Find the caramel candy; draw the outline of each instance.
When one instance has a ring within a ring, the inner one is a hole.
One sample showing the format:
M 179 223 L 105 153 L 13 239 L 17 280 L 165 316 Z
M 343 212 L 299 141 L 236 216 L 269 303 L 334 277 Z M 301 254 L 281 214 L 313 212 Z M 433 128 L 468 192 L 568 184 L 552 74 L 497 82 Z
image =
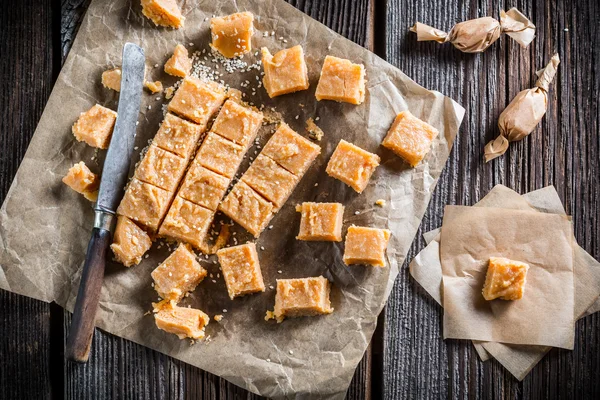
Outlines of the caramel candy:
M 382 143 L 383 146 L 389 149 L 402 158 L 414 168 L 425 156 L 430 150 L 432 142 L 438 135 L 438 130 L 432 126 L 416 117 L 409 111 L 402 111 L 396 117 L 385 138 Z
M 365 70 L 363 64 L 354 64 L 348 60 L 330 56 L 326 56 L 321 72 L 315 95 L 317 100 L 332 100 L 340 102 L 345 102 L 357 105 L 363 103 L 365 96 Z
M 256 137 L 259 129 L 262 124 L 263 117 L 262 113 L 252 110 L 237 103 L 233 100 L 227 100 L 224 104 L 212 126 L 211 131 L 237 144 L 246 149 L 250 146 Z
M 185 19 L 182 14 L 177 4 L 177 0 L 141 0 L 142 10 L 143 15 L 150 19 L 155 25 L 176 28 L 176 29 L 182 27 Z
M 148 234 L 131 220 L 124 216 L 118 216 L 115 232 L 113 238 L 113 242 L 110 246 L 114 254 L 117 261 L 128 267 L 139 264 L 143 255 L 150 249 L 152 242 Z
M 255 244 L 253 243 L 247 243 L 247 244 L 231 247 L 219 250 L 217 254 L 229 295 L 231 299 L 248 294 L 265 291 L 265 287 L 262 276 Z
M 228 178 L 232 178 L 235 174 L 242 160 L 244 153 L 244 149 L 240 146 L 214 133 L 209 132 L 201 146 L 195 158 L 194 162 L 219 174 Z
M 194 162 L 187 173 L 180 189 L 178 195 L 185 199 L 214 211 L 216 210 L 228 187 L 230 180 L 227 178 L 207 169 Z
M 120 92 L 121 81 L 121 77 L 122 73 L 121 68 L 115 68 L 110 70 L 104 71 L 101 78 L 103 86 L 109 89 L 116 90 L 114 91 Z
M 159 235 L 164 236 L 192 244 L 196 248 L 202 248 L 205 239 L 212 223 L 214 216 L 214 211 L 207 209 L 180 197 L 176 196 L 159 230 Z
M 170 300 L 177 302 L 183 298 L 187 292 L 193 291 L 198 284 L 206 277 L 207 271 L 196 261 L 196 256 L 187 244 L 180 244 L 174 252 L 170 255 L 156 268 L 152 271 L 151 275 L 154 281 L 154 288 L 163 299 Z
M 330 284 L 328 280 L 322 276 L 298 279 L 277 279 L 277 291 L 275 301 L 274 313 L 267 313 L 267 319 L 272 316 L 280 323 L 286 317 L 290 317 L 313 316 L 321 314 L 329 314 L 333 312 L 329 298 L 330 292 Z
M 296 206 L 296 211 L 301 212 L 301 217 L 300 230 L 296 239 L 307 241 L 333 241 L 340 242 L 342 239 L 341 233 L 343 221 L 344 206 L 339 203 L 321 203 L 305 202 L 300 205 Z
M 189 57 L 188 51 L 182 44 L 178 44 L 175 48 L 172 56 L 167 61 L 164 66 L 164 71 L 169 74 L 175 76 L 184 78 L 190 73 L 192 66 L 192 61 Z
M 143 159 L 137 167 L 135 171 L 134 177 L 141 181 L 148 183 L 170 192 L 174 192 L 178 185 L 185 171 L 187 164 L 187 160 L 172 153 L 164 150 L 156 146 L 151 145 Z
M 304 57 L 302 46 L 298 45 L 288 49 L 284 49 L 272 55 L 266 47 L 261 48 L 264 73 L 263 84 L 270 98 L 290 93 L 308 89 L 309 87 L 308 72 Z
M 311 142 L 292 130 L 287 124 L 281 123 L 277 130 L 269 140 L 261 153 L 275 161 L 284 168 L 300 178 L 305 173 L 316 158 L 320 153 L 321 147 Z
M 170 113 L 167 113 L 158 131 L 153 140 L 152 144 L 163 149 L 187 159 L 195 149 L 195 147 L 203 131 L 202 126 L 189 122 Z
M 385 253 L 391 233 L 390 230 L 364 227 L 350 226 L 345 241 L 345 250 L 343 260 L 346 265 L 357 264 L 368 264 L 381 267 L 385 267 Z
M 528 269 L 529 265 L 525 263 L 501 257 L 490 257 L 485 283 L 482 291 L 483 297 L 487 300 L 492 300 L 498 298 L 505 300 L 517 300 L 523 297 Z
M 177 306 L 174 301 L 164 301 L 157 304 L 154 310 L 154 315 L 156 326 L 160 329 L 176 335 L 181 339 L 190 338 L 196 340 L 201 339 L 205 337 L 205 327 L 209 322 L 209 317 L 203 312 L 197 309 Z
M 205 127 L 209 120 L 225 100 L 225 91 L 223 87 L 215 83 L 206 83 L 194 77 L 186 77 L 168 105 L 168 111 L 175 113 Z
M 342 139 L 337 146 L 328 163 L 326 170 L 327 174 L 343 182 L 354 189 L 356 192 L 360 193 L 366 188 L 371 177 L 377 166 L 379 165 L 380 157 L 375 154 L 366 151 Z
M 117 113 L 100 105 L 96 104 L 89 110 L 81 114 L 79 118 L 72 127 L 72 132 L 77 140 L 86 142 L 90 146 L 102 149 L 108 148 L 116 119 Z
M 211 47 L 221 53 L 224 57 L 231 58 L 239 56 L 252 50 L 251 42 L 251 38 L 254 32 L 253 23 L 254 17 L 252 13 L 248 12 L 241 12 L 222 17 L 216 17 L 211 19 L 210 23 L 212 40 Z
M 267 225 L 273 216 L 274 208 L 273 204 L 267 201 L 250 187 L 242 181 L 238 181 L 220 205 L 219 209 L 257 238 Z
M 282 167 L 270 158 L 260 154 L 242 176 L 241 180 L 273 204 L 279 209 L 284 205 L 298 183 L 299 178 Z
M 122 200 L 117 210 L 117 214 L 125 216 L 141 224 L 146 226 L 153 231 L 156 231 L 161 221 L 168 209 L 172 194 L 165 190 L 133 178 L 129 184 Z
M 145 81 L 144 83 L 144 87 L 148 89 L 151 93 L 155 94 L 156 93 L 162 92 L 163 88 L 162 82 L 160 81 L 155 81 L 153 82 L 149 81 Z
M 68 172 L 62 179 L 63 182 L 77 192 L 84 195 L 85 198 L 91 201 L 97 201 L 98 189 L 100 182 L 99 176 L 91 172 L 84 162 L 79 162 L 71 167 Z

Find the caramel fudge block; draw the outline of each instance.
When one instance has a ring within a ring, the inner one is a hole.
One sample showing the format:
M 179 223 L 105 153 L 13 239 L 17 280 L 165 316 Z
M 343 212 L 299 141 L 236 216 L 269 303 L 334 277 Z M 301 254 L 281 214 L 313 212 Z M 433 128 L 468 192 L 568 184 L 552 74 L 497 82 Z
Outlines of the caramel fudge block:
M 357 105 L 364 101 L 365 93 L 365 70 L 363 64 L 354 64 L 348 60 L 330 56 L 326 56 L 321 72 L 315 95 L 317 100 L 332 100 L 340 102 L 345 102 Z
M 321 314 L 329 314 L 333 312 L 329 298 L 330 292 L 330 282 L 325 278 L 321 276 L 299 279 L 277 279 L 277 286 L 274 313 L 266 314 L 275 318 L 278 322 L 282 322 L 285 317 L 290 317 L 313 316 Z
M 179 88 L 168 105 L 168 111 L 175 113 L 196 123 L 205 127 L 210 119 L 225 100 L 226 93 L 223 87 L 215 83 L 207 83 L 193 77 L 186 77 L 183 81 Z
M 192 66 L 192 61 L 189 57 L 188 51 L 182 44 L 178 44 L 175 48 L 172 56 L 167 61 L 164 66 L 164 71 L 169 74 L 175 76 L 184 78 L 190 73 Z
M 187 160 L 195 149 L 197 143 L 203 132 L 202 126 L 189 122 L 170 113 L 167 113 L 158 131 L 153 140 L 152 144 L 160 148 L 168 151 L 184 158 Z
M 120 92 L 121 81 L 121 77 L 122 73 L 121 68 L 115 68 L 110 70 L 104 71 L 102 74 L 101 80 L 104 87 Z
M 188 161 L 184 158 L 162 149 L 151 144 L 146 154 L 136 169 L 134 177 L 141 181 L 145 182 L 166 190 L 170 192 L 174 192 L 178 185 L 185 171 Z
M 273 204 L 279 209 L 283 206 L 299 182 L 299 178 L 282 167 L 270 158 L 260 154 L 242 176 L 241 180 Z
M 150 19 L 155 25 L 176 28 L 176 29 L 182 27 L 185 19 L 182 14 L 177 4 L 177 0 L 141 0 L 142 10 L 143 15 Z
M 345 243 L 345 248 L 343 260 L 346 265 L 357 264 L 368 264 L 381 267 L 385 267 L 385 253 L 391 233 L 390 230 L 364 227 L 352 226 L 348 230 Z
M 379 165 L 380 157 L 374 154 L 364 150 L 342 139 L 337 146 L 328 163 L 326 170 L 327 174 L 343 182 L 354 189 L 356 192 L 361 193 L 366 188 L 371 177 L 377 166 Z
M 266 200 L 246 184 L 242 181 L 238 181 L 230 192 L 219 206 L 220 210 L 256 237 L 258 237 L 273 217 L 274 209 L 273 204 Z
M 145 81 L 144 83 L 144 87 L 148 89 L 151 93 L 155 94 L 163 91 L 163 86 L 161 81 L 153 81 L 155 82 L 149 81 Z
M 177 196 L 176 196 L 159 230 L 160 235 L 192 244 L 196 248 L 202 248 L 205 239 L 212 223 L 214 216 L 214 211 L 210 210 Z
M 217 254 L 229 295 L 231 299 L 248 294 L 265 291 L 265 287 L 262 276 L 255 244 L 253 243 L 247 243 L 247 244 L 231 247 L 219 250 Z
M 528 269 L 529 265 L 525 263 L 501 257 L 490 257 L 485 283 L 482 292 L 484 298 L 489 301 L 498 298 L 504 300 L 517 300 L 523 297 Z
M 114 254 L 117 261 L 127 267 L 139 264 L 143 255 L 150 249 L 152 242 L 148 234 L 127 217 L 122 216 L 118 216 L 115 232 L 113 238 L 113 242 L 110 246 Z
M 398 114 L 382 143 L 383 146 L 389 149 L 402 158 L 413 167 L 417 165 L 425 156 L 430 150 L 432 142 L 438 135 L 438 130 L 427 123 L 417 118 L 408 111 L 403 111 Z
M 261 48 L 264 73 L 263 84 L 270 98 L 290 93 L 308 89 L 309 85 L 307 65 L 306 65 L 302 46 L 298 45 L 288 49 L 284 49 L 272 55 L 266 47 Z
M 254 17 L 252 13 L 248 12 L 241 12 L 222 17 L 216 17 L 211 19 L 210 23 L 212 40 L 211 47 L 221 53 L 224 57 L 231 58 L 242 55 L 252 50 L 251 42 L 251 38 L 254 32 L 253 23 Z
M 193 291 L 198 284 L 206 277 L 207 271 L 196 261 L 196 256 L 189 246 L 185 244 L 180 244 L 174 252 L 168 257 L 155 269 L 151 273 L 154 283 L 154 288 L 161 298 L 177 302 L 183 298 L 187 292 Z
M 84 162 L 79 162 L 71 167 L 66 175 L 62 179 L 63 183 L 64 183 L 77 192 L 84 195 L 85 198 L 91 201 L 97 201 L 98 189 L 100 183 L 100 179 L 97 175 L 90 171 Z
M 172 194 L 165 190 L 133 178 L 129 184 L 122 200 L 117 210 L 117 214 L 125 216 L 141 224 L 146 226 L 153 231 L 157 231 L 159 225 L 168 209 Z
M 195 203 L 210 210 L 216 210 L 225 193 L 230 181 L 227 177 L 222 176 L 196 163 L 193 163 L 186 175 L 182 185 L 178 193 L 180 197 Z
M 181 339 L 188 338 L 197 340 L 205 338 L 205 328 L 210 320 L 208 316 L 200 310 L 192 308 L 177 306 L 174 301 L 164 301 L 155 305 L 154 315 L 156 326 L 160 329 L 176 335 Z
M 256 137 L 259 129 L 262 124 L 263 117 L 262 113 L 253 110 L 247 107 L 242 106 L 233 100 L 227 100 L 221 109 L 211 128 L 211 131 L 237 144 L 246 149 L 250 146 Z
M 108 148 L 116 119 L 117 113 L 100 105 L 96 104 L 89 110 L 81 114 L 79 118 L 72 127 L 72 131 L 75 137 L 78 141 L 82 141 L 93 147 L 103 149 Z
M 300 178 L 305 173 L 316 158 L 320 154 L 321 148 L 295 132 L 284 123 L 281 123 L 277 130 L 269 140 L 261 153 L 275 161 L 284 168 Z
M 194 162 L 223 176 L 231 179 L 235 174 L 242 160 L 244 153 L 244 149 L 240 146 L 216 134 L 209 132 L 201 146 L 195 158 Z
M 343 221 L 344 206 L 339 203 L 321 203 L 305 202 L 296 207 L 296 211 L 301 213 L 300 231 L 296 239 L 307 241 L 333 241 L 340 242 L 342 239 L 341 233 Z

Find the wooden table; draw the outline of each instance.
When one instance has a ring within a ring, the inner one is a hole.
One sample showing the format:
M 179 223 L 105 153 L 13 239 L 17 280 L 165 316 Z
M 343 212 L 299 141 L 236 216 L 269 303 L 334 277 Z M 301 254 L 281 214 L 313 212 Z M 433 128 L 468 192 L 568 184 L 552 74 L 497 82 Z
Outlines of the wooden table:
M 420 233 L 440 226 L 444 204 L 472 205 L 496 184 L 502 183 L 522 193 L 553 184 L 573 219 L 577 241 L 598 260 L 600 256 L 600 104 L 600 5 L 597 0 L 466 1 L 456 0 L 290 0 L 293 5 L 357 43 L 370 48 L 424 86 L 450 96 L 466 108 L 466 116 L 451 155 L 408 256 L 409 261 L 425 245 Z M 600 398 L 600 316 L 594 314 L 576 323 L 575 350 L 552 350 L 521 383 L 516 380 L 496 361 L 480 362 L 469 341 L 442 340 L 441 308 L 410 278 L 405 264 L 399 276 L 370 347 L 356 372 L 347 398 L 537 398 Z M 210 399 L 257 398 L 220 378 L 123 339 L 97 331 L 88 365 L 67 364 L 62 356 L 71 316 L 59 307 L 0 291 L 0 399 L 77 398 L 205 398 Z M 0 90 L 0 202 L 5 197 L 90 0 L 4 0 L 0 9 Z M 463 54 L 449 45 L 418 43 L 408 29 L 416 20 L 447 30 L 456 22 L 488 15 L 499 17 L 499 9 L 516 6 L 537 25 L 537 37 L 526 51 L 505 36 L 482 55 Z M 484 144 L 498 135 L 497 116 L 517 92 L 534 84 L 535 70 L 541 68 L 557 50 L 563 60 L 549 96 L 548 114 L 531 136 L 513 145 L 505 156 L 486 165 L 482 160 Z

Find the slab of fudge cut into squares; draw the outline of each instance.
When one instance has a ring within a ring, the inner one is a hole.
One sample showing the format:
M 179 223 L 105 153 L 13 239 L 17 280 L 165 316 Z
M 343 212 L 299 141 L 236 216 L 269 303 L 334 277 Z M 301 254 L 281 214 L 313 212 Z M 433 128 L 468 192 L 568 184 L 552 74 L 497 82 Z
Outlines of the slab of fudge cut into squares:
M 178 192 L 178 196 L 215 212 L 229 185 L 230 179 L 201 166 L 199 163 L 193 163 L 186 174 L 181 187 Z
M 194 253 L 187 244 L 179 244 L 176 250 L 172 253 L 156 268 L 152 271 L 151 275 L 154 282 L 154 288 L 161 298 L 178 302 L 189 292 L 193 291 L 198 284 L 206 277 L 207 272 L 198 262 Z
M 321 276 L 297 279 L 277 279 L 277 285 L 274 312 L 267 312 L 266 320 L 274 318 L 280 323 L 287 317 L 293 317 L 312 316 L 324 314 L 329 314 L 333 312 L 330 301 L 330 291 L 331 287 L 329 281 L 325 278 Z
M 183 26 L 185 18 L 183 16 L 176 0 L 141 0 L 142 10 L 143 15 L 150 19 L 154 24 L 158 26 L 171 27 L 177 29 Z
M 263 117 L 262 113 L 243 106 L 232 100 L 227 100 L 219 112 L 211 128 L 211 131 L 239 145 L 245 149 L 249 147 L 255 139 L 259 130 L 262 125 Z
M 141 181 L 133 177 L 127 188 L 124 196 L 117 210 L 117 214 L 125 216 L 147 227 L 153 232 L 157 231 L 160 223 L 167 212 L 173 195 L 171 192 Z
M 350 226 L 348 230 L 345 242 L 345 248 L 343 260 L 346 265 L 357 264 L 368 264 L 374 266 L 385 267 L 385 254 L 389 239 L 391 235 L 391 231 L 384 229 L 370 228 L 366 227 Z
M 192 61 L 189 56 L 188 50 L 182 45 L 178 44 L 175 48 L 173 54 L 167 61 L 164 66 L 164 71 L 168 74 L 175 76 L 184 78 L 189 75 L 192 67 Z
M 264 73 L 263 82 L 265 89 L 270 98 L 307 89 L 309 88 L 309 83 L 307 66 L 304 57 L 302 45 L 298 45 L 290 48 L 281 50 L 272 55 L 266 47 L 261 48 Z
M 188 161 L 184 158 L 153 145 L 151 145 L 144 157 L 135 170 L 134 177 L 141 181 L 145 182 L 166 190 L 170 192 L 174 192 L 178 185 L 185 171 Z
M 482 293 L 485 300 L 493 300 L 498 298 L 504 300 L 517 300 L 523 297 L 529 265 L 525 263 L 501 257 L 490 257 L 486 278 Z
M 80 114 L 80 116 L 73 126 L 72 131 L 75 137 L 78 141 L 82 141 L 93 147 L 103 149 L 107 149 L 109 145 L 117 115 L 117 113 L 103 106 L 96 104 L 87 111 Z
M 323 203 L 305 202 L 296 207 L 296 211 L 301 212 L 301 218 L 299 234 L 295 239 L 306 241 L 333 241 L 340 242 L 342 239 L 342 230 L 344 206 L 339 203 Z
M 193 162 L 224 176 L 231 179 L 237 171 L 245 153 L 245 149 L 229 140 L 222 137 L 214 133 L 209 132 L 202 144 Z
M 176 196 L 159 230 L 159 235 L 163 236 L 191 244 L 198 249 L 202 249 L 214 217 L 214 211 L 208 209 L 180 197 Z
M 113 241 L 110 247 L 114 254 L 117 261 L 127 267 L 139 264 L 144 254 L 150 249 L 152 242 L 148 234 L 130 219 L 124 216 L 118 216 L 115 232 L 113 236 Z
M 196 146 L 203 132 L 202 126 L 189 122 L 170 113 L 167 113 L 158 131 L 153 140 L 152 144 L 160 148 L 168 151 L 186 159 L 190 157 Z
M 213 82 L 204 82 L 197 78 L 193 77 L 186 77 L 183 81 L 168 105 L 167 110 L 196 123 L 202 126 L 204 131 L 209 120 L 216 112 L 225 100 L 226 92 L 222 86 Z
M 153 303 L 154 307 L 154 315 L 156 326 L 163 331 L 177 335 L 179 339 L 188 339 L 199 340 L 205 338 L 205 326 L 209 323 L 210 319 L 207 314 L 198 309 L 177 306 L 174 301 L 164 300 L 158 303 Z
M 274 213 L 274 205 L 263 197 L 242 181 L 238 181 L 219 206 L 219 210 L 224 213 L 257 238 L 268 224 L 272 218 Z
M 262 150 L 261 154 L 270 158 L 287 170 L 298 177 L 302 177 L 320 153 L 321 148 L 292 130 L 287 124 L 281 123 L 276 131 Z
M 332 56 L 326 56 L 321 72 L 315 95 L 317 100 L 331 100 L 339 102 L 345 102 L 357 105 L 363 103 L 365 96 L 365 86 L 366 82 L 365 75 L 365 67 L 361 64 L 355 64 L 348 60 L 339 58 Z
M 248 12 L 242 12 L 220 17 L 213 17 L 210 22 L 212 42 L 211 47 L 227 58 L 231 58 L 245 54 L 252 50 L 251 39 L 254 32 L 253 23 L 254 17 L 252 13 Z
M 385 138 L 382 143 L 383 146 L 391 150 L 413 167 L 420 163 L 430 150 L 433 141 L 438 135 L 438 130 L 432 126 L 416 117 L 409 111 L 402 111 L 396 117 Z
M 342 139 L 337 146 L 328 163 L 326 170 L 327 174 L 343 182 L 354 189 L 356 192 L 361 193 L 366 188 L 373 173 L 379 164 L 380 157 Z
M 83 195 L 87 200 L 96 201 L 98 194 L 98 189 L 100 182 L 100 178 L 89 169 L 83 161 L 72 166 L 68 171 L 66 175 L 62 178 L 62 182 L 69 186 L 70 188 Z
M 121 80 L 122 73 L 121 68 L 116 68 L 108 70 L 103 72 L 101 77 L 102 85 L 107 88 L 120 92 Z
M 264 292 L 265 288 L 259 262 L 257 251 L 254 243 L 247 243 L 247 244 L 221 249 L 217 251 L 217 255 L 228 291 L 229 296 L 232 300 L 237 297 L 252 293 L 260 292 Z
M 268 157 L 260 154 L 250 166 L 246 172 L 242 175 L 241 180 L 270 202 L 279 210 L 285 203 L 299 182 L 299 178 L 279 165 Z

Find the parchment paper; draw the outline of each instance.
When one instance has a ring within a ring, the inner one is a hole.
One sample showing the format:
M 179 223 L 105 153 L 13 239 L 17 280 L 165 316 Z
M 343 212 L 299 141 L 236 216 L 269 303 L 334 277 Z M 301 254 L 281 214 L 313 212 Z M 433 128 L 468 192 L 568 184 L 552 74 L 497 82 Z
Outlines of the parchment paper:
M 273 222 L 274 229 L 265 231 L 257 242 L 266 249 L 259 254 L 267 292 L 230 301 L 214 258 L 202 260 L 211 275 L 182 303 L 201 309 L 210 315 L 224 314 L 224 320 L 207 325 L 208 342 L 192 345 L 156 328 L 151 314 L 144 316 L 158 296 L 151 287 L 150 271 L 169 254 L 166 246 L 154 247 L 140 265 L 127 269 L 115 263 L 108 265 L 98 312 L 97 327 L 157 350 L 218 375 L 253 392 L 270 397 L 342 398 L 374 331 L 377 317 L 387 298 L 424 213 L 464 115 L 464 109 L 442 94 L 424 89 L 388 63 L 323 26 L 282 1 L 185 1 L 185 28 L 178 31 L 159 29 L 142 16 L 138 0 L 92 1 L 75 42 L 61 72 L 29 148 L 0 211 L 0 288 L 72 308 L 93 218 L 90 203 L 59 182 L 70 165 L 83 159 L 96 173 L 101 171 L 103 151 L 97 164 L 93 161 L 94 150 L 74 140 L 70 127 L 81 112 L 98 102 L 116 110 L 117 94 L 103 89 L 99 81 L 102 70 L 120 64 L 121 47 L 128 40 L 145 48 L 150 80 L 161 79 L 166 87 L 176 82 L 161 71 L 177 42 L 197 50 L 208 49 L 209 17 L 248 9 L 256 15 L 253 47 L 267 46 L 272 52 L 301 43 L 305 49 L 311 86 L 310 90 L 269 100 L 262 87 L 249 100 L 275 107 L 295 131 L 303 132 L 305 119 L 313 116 L 324 132 L 322 153 Z M 293 207 L 301 201 L 341 201 L 346 207 L 344 228 L 351 224 L 386 227 L 392 231 L 386 268 L 347 267 L 342 263 L 343 244 L 295 241 L 300 217 Z M 331 298 L 335 312 L 328 316 L 287 320 L 280 324 L 264 322 L 265 310 L 273 308 L 276 279 L 322 275 L 334 282 Z M 315 101 L 314 92 L 323 60 L 328 53 L 365 64 L 369 88 L 362 106 Z M 407 109 L 441 131 L 424 163 L 412 169 L 379 145 L 397 112 Z M 325 174 L 325 164 L 341 138 L 380 155 L 382 160 L 368 187 L 361 195 Z M 157 95 L 145 95 L 136 140 L 140 151 L 155 134 L 162 118 L 163 98 L 156 100 Z M 257 70 L 220 77 L 236 89 L 244 80 L 256 81 Z M 272 126 L 259 132 L 261 145 L 271 136 Z M 386 199 L 386 207 L 374 207 L 376 199 Z M 249 62 L 255 61 L 254 54 L 246 56 Z M 276 32 L 264 38 L 264 31 Z M 238 238 L 247 239 L 240 230 Z M 131 172 L 138 156 L 131 163 Z

